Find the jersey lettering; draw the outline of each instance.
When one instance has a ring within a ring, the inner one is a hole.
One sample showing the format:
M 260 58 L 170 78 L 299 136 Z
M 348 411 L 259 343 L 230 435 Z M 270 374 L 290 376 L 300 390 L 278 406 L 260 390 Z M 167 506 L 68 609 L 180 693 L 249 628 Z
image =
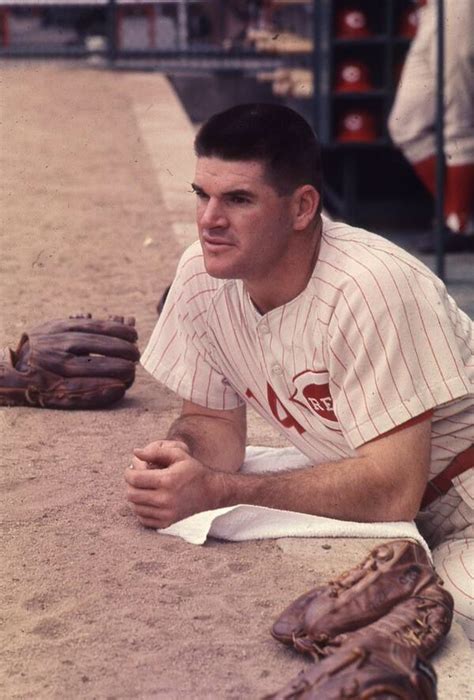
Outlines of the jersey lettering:
M 322 413 L 333 412 L 332 399 L 331 397 L 327 397 L 318 399 L 308 394 L 305 397 L 308 402 L 312 407 L 316 413 Z
M 295 387 L 295 392 L 291 398 L 292 401 L 300 405 L 314 414 L 329 428 L 335 428 L 338 422 L 338 420 L 334 410 L 333 401 L 330 391 L 328 380 L 328 373 L 324 371 L 305 370 L 293 378 L 293 382 Z

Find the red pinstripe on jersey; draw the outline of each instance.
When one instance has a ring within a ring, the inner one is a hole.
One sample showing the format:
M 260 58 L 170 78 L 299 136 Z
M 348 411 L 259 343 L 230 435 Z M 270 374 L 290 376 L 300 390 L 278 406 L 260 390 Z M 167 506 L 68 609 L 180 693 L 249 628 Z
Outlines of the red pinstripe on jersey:
M 403 304 L 403 298 L 398 285 L 394 282 L 394 286 L 397 292 L 399 301 L 402 305 L 403 313 L 405 314 L 406 324 L 410 339 L 410 347 L 415 355 L 418 366 L 423 374 L 423 365 L 420 358 L 413 334 L 413 330 L 409 321 L 406 308 Z M 405 347 L 407 343 L 407 338 L 400 339 L 396 325 L 392 317 L 390 309 L 390 305 L 384 295 L 384 300 L 392 320 L 399 344 L 401 354 L 407 367 L 408 371 L 410 371 L 408 362 L 405 356 Z M 393 275 L 390 266 L 386 264 L 385 259 L 381 257 L 380 261 L 389 277 L 393 280 Z M 380 285 L 377 280 L 377 286 L 383 294 L 383 292 L 380 288 Z M 413 381 L 413 387 L 416 393 L 416 387 Z M 367 265 L 363 267 L 367 269 Z M 424 376 L 425 382 L 427 378 Z

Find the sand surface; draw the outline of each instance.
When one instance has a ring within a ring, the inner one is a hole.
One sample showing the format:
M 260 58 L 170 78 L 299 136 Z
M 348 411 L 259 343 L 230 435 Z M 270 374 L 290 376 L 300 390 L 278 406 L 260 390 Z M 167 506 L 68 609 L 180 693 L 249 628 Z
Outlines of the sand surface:
M 55 698 L 258 698 L 285 683 L 308 662 L 272 639 L 268 631 L 275 616 L 294 597 L 357 563 L 376 540 L 286 540 L 227 543 L 210 539 L 202 548 L 141 528 L 125 503 L 123 476 L 132 448 L 162 436 L 178 408 L 177 400 L 139 369 L 136 382 L 121 403 L 110 410 L 69 412 L 24 408 L 0 409 L 2 513 L 2 558 L 0 698 Z M 99 318 L 113 313 L 136 316 L 142 350 L 156 320 L 156 301 L 172 276 L 182 245 L 176 230 L 189 228 L 189 201 L 184 181 L 172 182 L 174 149 L 162 165 L 161 178 L 168 169 L 175 209 L 164 205 L 164 188 L 136 115 L 155 107 L 170 111 L 161 128 L 171 128 L 176 104 L 169 100 L 169 86 L 161 76 L 142 76 L 53 63 L 5 63 L 3 67 L 0 154 L 3 185 L 1 198 L 1 345 L 15 345 L 22 332 L 43 321 L 89 311 Z M 460 629 L 455 627 L 436 663 L 440 679 L 440 698 L 467 699 L 467 646 Z M 274 434 L 252 418 L 249 441 L 278 445 Z

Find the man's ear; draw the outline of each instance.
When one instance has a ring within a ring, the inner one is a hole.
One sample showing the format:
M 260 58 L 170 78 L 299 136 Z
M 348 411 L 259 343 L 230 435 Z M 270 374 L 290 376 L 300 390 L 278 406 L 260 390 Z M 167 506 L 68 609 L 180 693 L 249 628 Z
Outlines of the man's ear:
M 292 196 L 293 224 L 295 230 L 305 230 L 312 221 L 316 215 L 320 200 L 320 194 L 312 185 L 302 185 L 296 189 Z

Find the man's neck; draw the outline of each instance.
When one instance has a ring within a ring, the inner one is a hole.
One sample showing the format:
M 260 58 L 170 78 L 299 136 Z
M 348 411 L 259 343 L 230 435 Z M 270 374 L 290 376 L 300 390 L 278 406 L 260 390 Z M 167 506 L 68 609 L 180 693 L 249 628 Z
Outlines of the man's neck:
M 284 260 L 281 265 L 276 267 L 265 277 L 258 280 L 244 280 L 244 285 L 253 304 L 259 313 L 264 314 L 289 302 L 300 294 L 306 287 L 311 277 L 318 258 L 321 240 L 322 222 L 319 222 L 314 232 L 308 239 L 304 245 L 299 245 L 297 249 Z

